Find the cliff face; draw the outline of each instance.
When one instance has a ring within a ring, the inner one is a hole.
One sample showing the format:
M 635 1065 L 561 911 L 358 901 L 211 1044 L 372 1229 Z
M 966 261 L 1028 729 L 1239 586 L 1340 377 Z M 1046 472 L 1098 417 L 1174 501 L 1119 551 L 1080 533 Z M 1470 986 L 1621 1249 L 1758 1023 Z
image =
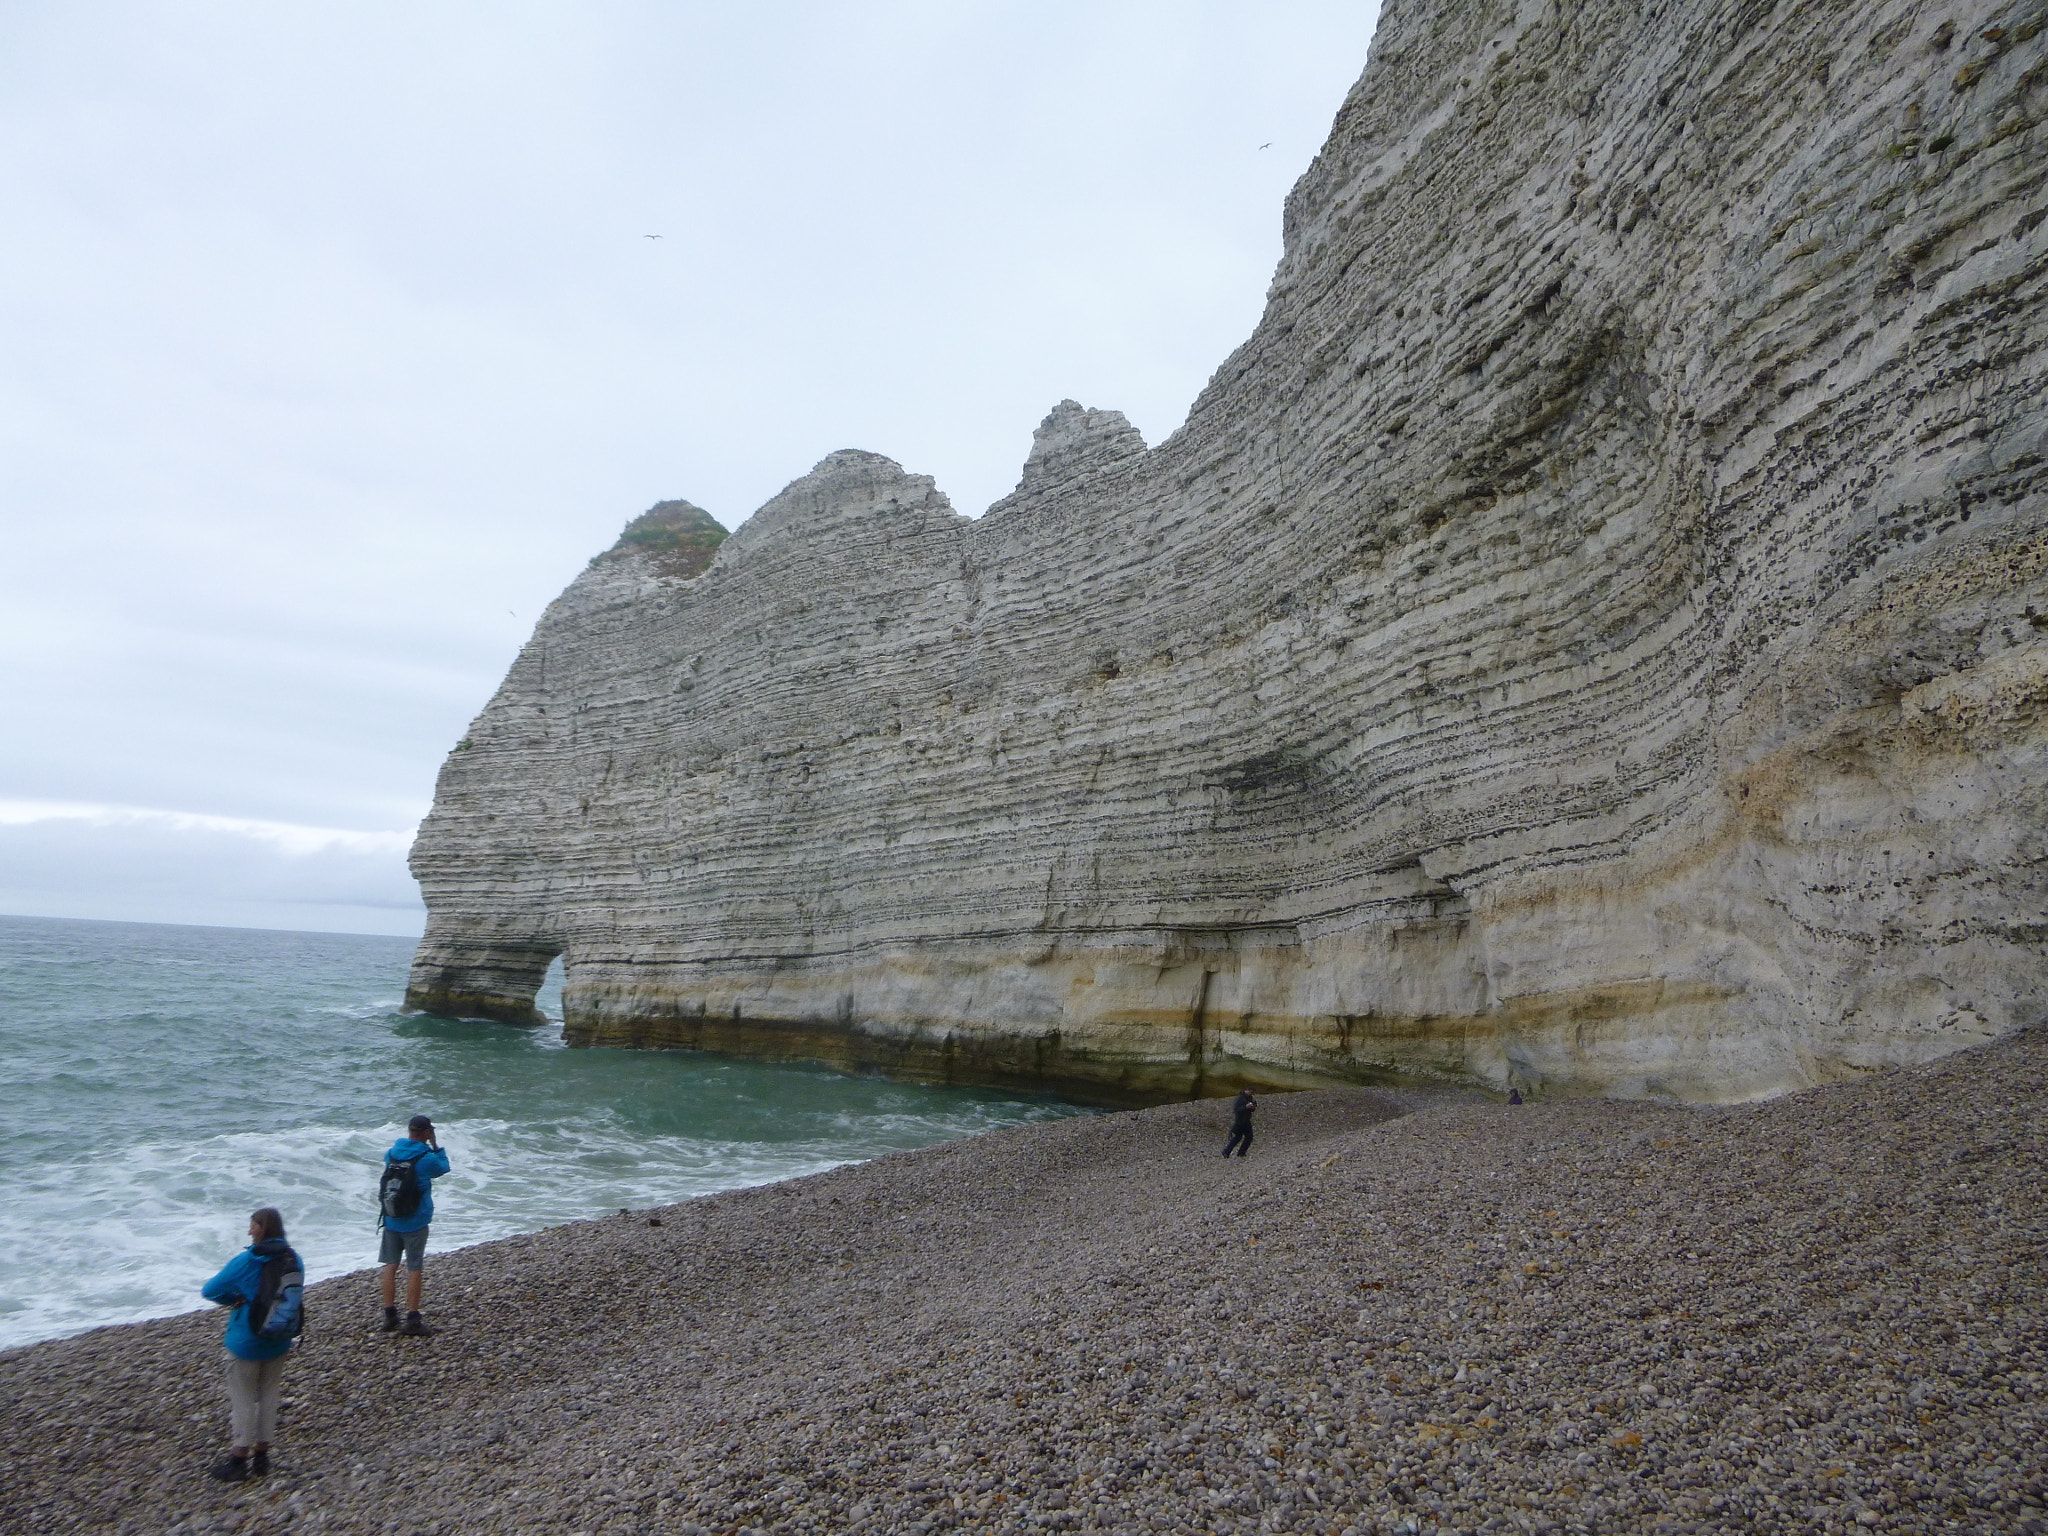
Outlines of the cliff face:
M 408 1000 L 418 1008 L 523 1020 L 547 961 L 564 955 L 572 1041 L 682 1045 L 1132 1099 L 1424 1071 L 1572 1091 L 1742 1097 L 1940 1054 L 2035 1016 L 2048 986 L 2048 409 L 2044 4 L 1387 0 L 1370 64 L 1286 210 L 1286 249 L 1264 318 L 1168 441 L 1149 451 L 1118 414 L 1061 404 L 1040 429 L 1017 492 L 973 522 L 887 458 L 838 452 L 761 509 L 693 580 L 626 540 L 563 593 L 448 766 L 412 857 L 431 912 Z

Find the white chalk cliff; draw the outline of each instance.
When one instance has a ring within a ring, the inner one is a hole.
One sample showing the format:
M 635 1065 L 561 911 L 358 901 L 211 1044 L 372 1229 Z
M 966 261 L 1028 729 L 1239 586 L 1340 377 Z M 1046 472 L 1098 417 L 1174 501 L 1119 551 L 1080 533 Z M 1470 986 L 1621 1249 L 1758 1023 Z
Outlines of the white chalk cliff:
M 1387 0 L 1369 65 L 1286 208 L 1285 250 L 1263 319 L 1168 440 L 1149 450 L 1119 414 L 1061 403 L 1040 427 L 1018 490 L 975 522 L 886 457 L 837 452 L 753 515 L 695 576 L 658 540 L 627 538 L 570 584 L 447 765 L 412 858 L 431 913 L 409 991 L 413 1007 L 518 1021 L 559 953 L 572 1042 L 686 1046 L 1125 1100 L 1424 1072 L 1558 1091 L 1740 1098 L 1938 1055 L 2040 1016 L 2048 984 L 2048 129 L 2048 6 L 1731 0 Z

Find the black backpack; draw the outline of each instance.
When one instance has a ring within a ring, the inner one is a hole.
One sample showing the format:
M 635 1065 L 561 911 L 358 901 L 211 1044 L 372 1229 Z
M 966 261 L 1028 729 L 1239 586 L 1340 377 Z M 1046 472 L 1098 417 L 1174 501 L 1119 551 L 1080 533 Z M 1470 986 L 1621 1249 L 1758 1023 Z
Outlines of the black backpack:
M 305 1312 L 303 1300 L 304 1275 L 302 1261 L 290 1247 L 280 1247 L 279 1251 L 266 1255 L 256 1295 L 249 1303 L 247 1320 L 251 1333 L 265 1342 L 278 1342 L 296 1338 L 304 1332 Z
M 408 1159 L 387 1159 L 379 1184 L 379 1200 L 383 1214 L 388 1217 L 408 1218 L 417 1214 L 422 1200 L 423 1188 L 416 1166 L 418 1159 L 427 1154 L 423 1152 Z

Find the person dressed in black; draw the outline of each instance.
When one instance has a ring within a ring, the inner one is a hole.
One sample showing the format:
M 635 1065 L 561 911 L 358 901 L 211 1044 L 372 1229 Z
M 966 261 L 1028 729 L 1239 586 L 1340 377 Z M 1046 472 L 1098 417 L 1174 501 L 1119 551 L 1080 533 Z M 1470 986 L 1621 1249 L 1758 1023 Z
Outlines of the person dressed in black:
M 1232 1103 L 1232 1127 L 1230 1136 L 1222 1155 L 1228 1159 L 1234 1150 L 1241 1159 L 1247 1154 L 1253 1139 L 1253 1125 L 1252 1118 L 1258 1103 L 1248 1087 L 1239 1091 Z

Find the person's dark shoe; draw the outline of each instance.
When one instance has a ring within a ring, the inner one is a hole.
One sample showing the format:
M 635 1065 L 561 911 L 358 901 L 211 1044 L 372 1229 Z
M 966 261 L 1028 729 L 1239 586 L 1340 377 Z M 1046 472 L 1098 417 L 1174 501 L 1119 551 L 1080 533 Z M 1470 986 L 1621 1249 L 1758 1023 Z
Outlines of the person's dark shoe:
M 250 1475 L 248 1458 L 228 1456 L 209 1469 L 210 1476 L 216 1480 L 231 1483 L 246 1480 Z
M 402 1331 L 405 1335 L 417 1337 L 429 1336 L 436 1331 L 425 1324 L 420 1313 L 416 1311 L 407 1312 Z
M 249 1465 L 249 1476 L 263 1476 L 268 1474 L 270 1470 L 270 1460 L 267 1448 L 257 1448 L 253 1453 Z
M 399 1310 L 395 1307 L 385 1307 L 384 1312 L 383 1331 L 387 1333 L 398 1332 L 401 1326 Z

